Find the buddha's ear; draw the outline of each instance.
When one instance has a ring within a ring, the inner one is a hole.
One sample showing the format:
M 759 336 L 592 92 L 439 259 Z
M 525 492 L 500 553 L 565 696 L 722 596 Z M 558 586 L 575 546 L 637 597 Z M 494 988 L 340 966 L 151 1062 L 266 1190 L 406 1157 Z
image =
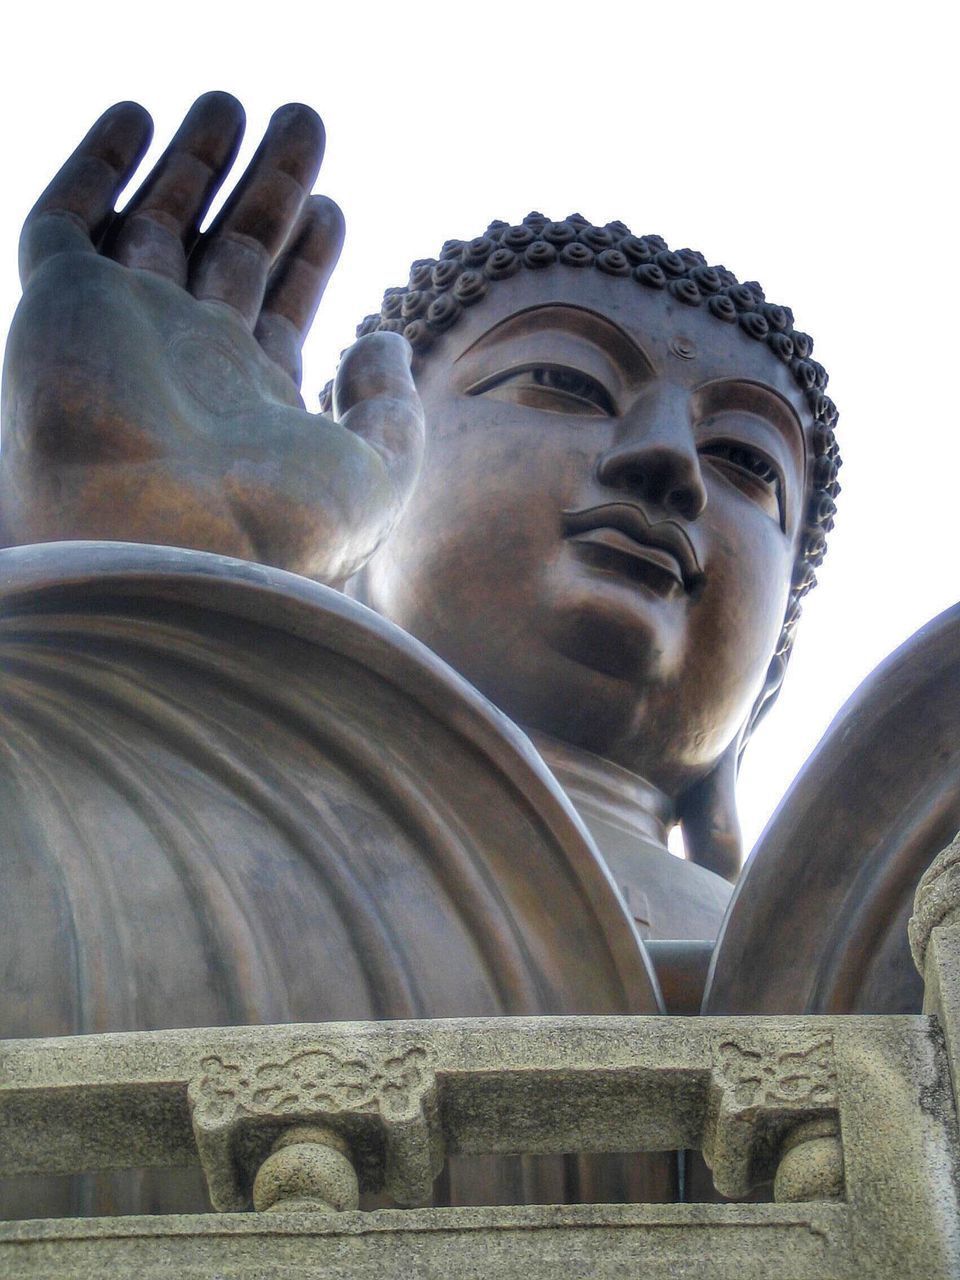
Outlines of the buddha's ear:
M 711 772 L 683 794 L 677 806 L 688 859 L 733 882 L 737 879 L 742 863 L 742 838 L 736 804 L 735 790 L 740 742 L 739 734 L 731 743 Z

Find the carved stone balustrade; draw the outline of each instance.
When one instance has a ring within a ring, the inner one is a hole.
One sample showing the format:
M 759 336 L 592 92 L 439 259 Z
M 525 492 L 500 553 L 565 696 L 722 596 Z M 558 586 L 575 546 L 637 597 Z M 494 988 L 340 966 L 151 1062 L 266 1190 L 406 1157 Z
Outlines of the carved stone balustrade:
M 748 1018 L 513 1018 L 204 1029 L 5 1042 L 0 1061 L 0 1172 L 7 1175 L 202 1163 L 216 1213 L 197 1215 L 21 1222 L 0 1227 L 0 1272 L 5 1276 L 264 1276 L 385 1277 L 475 1274 L 534 1277 L 563 1273 L 577 1276 L 672 1275 L 681 1264 L 706 1277 L 948 1277 L 960 1269 L 956 1166 L 958 1155 L 956 1113 L 939 1014 L 913 1016 Z M 776 1199 L 767 1203 L 664 1204 L 352 1209 L 352 1184 L 405 1206 L 426 1200 L 448 1154 L 628 1151 L 702 1149 L 722 1194 L 739 1197 L 772 1180 Z

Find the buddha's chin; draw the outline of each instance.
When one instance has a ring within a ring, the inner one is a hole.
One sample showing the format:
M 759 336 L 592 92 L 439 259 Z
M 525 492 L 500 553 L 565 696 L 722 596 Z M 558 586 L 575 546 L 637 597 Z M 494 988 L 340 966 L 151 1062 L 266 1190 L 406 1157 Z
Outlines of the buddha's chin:
M 614 576 L 579 569 L 554 575 L 550 584 L 551 646 L 567 659 L 606 679 L 611 687 L 617 686 L 620 699 L 633 690 L 632 702 L 647 685 L 667 680 L 678 653 L 685 612 L 680 601 L 662 598 L 642 587 Z

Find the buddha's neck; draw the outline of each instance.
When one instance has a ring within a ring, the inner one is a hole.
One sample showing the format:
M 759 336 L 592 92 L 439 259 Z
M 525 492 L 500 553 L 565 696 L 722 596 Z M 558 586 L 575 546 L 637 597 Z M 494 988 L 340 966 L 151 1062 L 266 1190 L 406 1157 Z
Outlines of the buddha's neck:
M 669 829 L 676 821 L 672 800 L 640 776 L 606 759 L 535 731 L 530 735 L 538 750 L 577 810 L 588 824 L 593 819 L 666 848 Z

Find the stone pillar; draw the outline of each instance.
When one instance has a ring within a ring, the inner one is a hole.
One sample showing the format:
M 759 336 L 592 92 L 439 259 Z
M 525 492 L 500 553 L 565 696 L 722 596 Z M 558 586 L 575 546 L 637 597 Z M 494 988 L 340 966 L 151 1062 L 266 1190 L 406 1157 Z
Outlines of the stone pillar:
M 914 914 L 909 922 L 908 933 L 913 958 L 924 980 L 925 988 L 923 1012 L 938 1017 L 944 1034 L 955 1098 L 960 1098 L 960 834 L 938 855 L 919 882 L 915 897 Z

